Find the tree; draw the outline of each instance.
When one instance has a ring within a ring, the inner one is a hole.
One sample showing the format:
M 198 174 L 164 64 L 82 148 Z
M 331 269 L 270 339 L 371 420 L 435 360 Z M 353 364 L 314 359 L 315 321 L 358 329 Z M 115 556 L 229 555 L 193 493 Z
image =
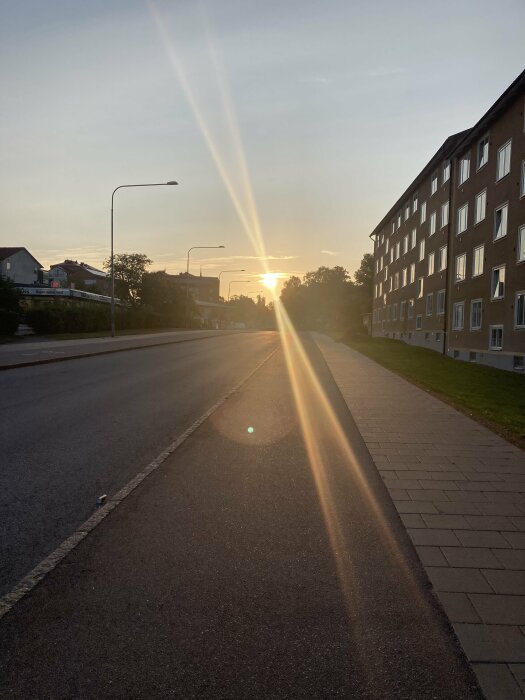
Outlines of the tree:
M 159 315 L 164 325 L 176 327 L 184 325 L 186 296 L 183 288 L 169 275 L 164 271 L 145 272 L 142 277 L 140 289 L 140 299 L 141 305 L 151 308 Z M 190 318 L 193 314 L 195 302 L 190 294 L 188 301 Z
M 365 298 L 368 300 L 368 311 L 372 309 L 373 293 L 374 265 L 374 258 L 372 254 L 366 253 L 363 257 L 359 269 L 354 274 L 354 278 L 356 283 L 361 289 Z
M 19 318 L 21 312 L 20 301 L 20 294 L 14 284 L 0 276 L 0 335 L 13 335 L 16 331 L 18 326 Z
M 146 271 L 146 268 L 154 262 L 148 258 L 146 254 L 138 253 L 122 253 L 114 256 L 114 272 L 116 292 L 116 296 L 126 300 L 135 306 L 139 303 L 142 278 Z M 111 258 L 105 260 L 103 266 L 106 270 L 111 271 Z

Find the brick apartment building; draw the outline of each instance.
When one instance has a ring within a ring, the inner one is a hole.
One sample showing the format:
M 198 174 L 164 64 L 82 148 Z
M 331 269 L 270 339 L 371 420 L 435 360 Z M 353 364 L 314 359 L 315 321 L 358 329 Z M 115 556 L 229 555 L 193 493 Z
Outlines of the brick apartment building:
M 374 302 L 372 318 L 372 335 L 401 339 L 408 343 L 433 349 L 459 359 L 480 362 L 505 369 L 524 369 L 525 355 L 525 70 L 512 84 L 473 128 L 449 137 L 373 231 L 374 247 Z

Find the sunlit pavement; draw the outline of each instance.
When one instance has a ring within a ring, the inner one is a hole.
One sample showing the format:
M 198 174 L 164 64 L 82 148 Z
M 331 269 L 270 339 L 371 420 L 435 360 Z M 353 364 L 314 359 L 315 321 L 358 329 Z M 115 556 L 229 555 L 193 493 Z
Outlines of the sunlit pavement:
M 316 376 L 333 410 L 330 414 L 320 409 L 318 392 L 301 373 L 299 361 L 279 351 L 262 368 L 97 527 L 36 589 L 23 599 L 0 621 L 1 696 L 58 698 L 277 697 L 428 698 L 480 698 L 479 690 L 440 607 L 436 604 L 421 567 L 362 440 L 319 354 L 310 346 Z M 304 406 L 295 408 L 288 376 L 290 358 L 294 363 Z M 348 441 L 347 449 L 340 444 L 336 424 Z M 305 424 L 312 433 L 303 441 Z
M 323 336 L 316 335 L 317 342 L 374 460 L 426 571 L 489 700 L 525 698 L 525 456 L 523 452 L 477 423 L 360 354 Z

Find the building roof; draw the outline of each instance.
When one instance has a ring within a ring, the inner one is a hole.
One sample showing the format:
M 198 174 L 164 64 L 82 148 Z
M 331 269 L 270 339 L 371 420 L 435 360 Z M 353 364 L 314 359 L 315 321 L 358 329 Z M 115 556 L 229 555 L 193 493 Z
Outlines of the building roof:
M 0 262 L 24 250 L 37 264 L 41 268 L 43 268 L 43 265 L 39 263 L 39 261 L 24 247 L 0 247 Z
M 471 129 L 466 132 L 464 137 L 457 143 L 452 155 L 458 155 L 473 140 L 483 135 L 488 128 L 510 105 L 516 98 L 525 95 L 525 69 L 502 94 L 489 109 Z
M 51 265 L 50 269 L 58 267 L 62 269 L 69 274 L 80 274 L 89 275 L 106 279 L 108 277 L 107 273 L 82 262 L 80 263 L 70 260 L 65 260 L 64 262 Z
M 193 275 L 189 273 L 182 272 L 176 275 L 172 275 L 168 274 L 169 277 L 173 279 L 177 282 L 184 282 L 188 281 L 192 285 L 199 284 L 203 285 L 218 284 L 220 278 L 212 276 L 201 276 Z
M 441 161 L 451 157 L 456 148 L 458 143 L 464 139 L 470 133 L 471 128 L 457 133 L 448 137 L 412 182 L 371 233 L 369 238 L 379 234 L 385 225 L 395 217 L 398 211 L 404 204 L 411 191 L 418 187 L 422 181 L 426 179 Z

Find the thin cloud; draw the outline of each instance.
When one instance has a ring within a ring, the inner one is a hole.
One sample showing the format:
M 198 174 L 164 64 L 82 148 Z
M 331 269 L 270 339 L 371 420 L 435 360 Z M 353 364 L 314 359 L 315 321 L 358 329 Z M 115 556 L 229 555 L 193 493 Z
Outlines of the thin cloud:
M 321 250 L 321 253 L 332 256 L 336 256 L 340 254 L 338 251 L 326 250 Z

